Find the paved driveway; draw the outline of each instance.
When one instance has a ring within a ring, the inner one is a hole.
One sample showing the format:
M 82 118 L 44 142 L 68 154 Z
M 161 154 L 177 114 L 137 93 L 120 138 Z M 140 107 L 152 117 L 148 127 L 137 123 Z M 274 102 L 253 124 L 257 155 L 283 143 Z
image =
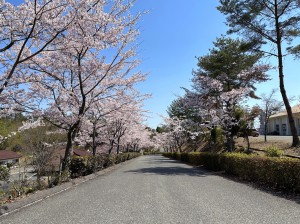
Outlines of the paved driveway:
M 130 224 L 134 223 L 147 224 L 165 224 L 169 223 L 196 224 L 206 223 L 217 224 L 236 223 L 240 224 L 255 223 L 278 223 L 282 224 L 291 223 L 299 224 L 300 216 L 300 205 L 295 202 L 269 194 L 253 188 L 245 184 L 235 182 L 201 169 L 192 167 L 160 156 L 143 156 L 106 175 L 95 178 L 70 190 L 47 199 L 19 211 L 0 218 L 0 223 L 6 224 L 11 223 L 20 224 L 39 223 L 43 224 L 50 223 L 73 223 Z

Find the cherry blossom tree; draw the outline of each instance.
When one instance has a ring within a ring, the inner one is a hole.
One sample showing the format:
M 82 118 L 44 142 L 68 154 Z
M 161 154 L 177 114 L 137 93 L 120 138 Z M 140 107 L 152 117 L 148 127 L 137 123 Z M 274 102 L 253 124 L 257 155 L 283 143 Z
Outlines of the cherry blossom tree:
M 135 40 L 139 32 L 134 28 L 141 14 L 131 15 L 130 10 L 133 2 L 120 0 L 111 2 L 86 0 L 72 2 L 77 10 L 72 23 L 64 33 L 64 39 L 60 42 L 56 42 L 56 51 L 45 51 L 38 57 L 32 58 L 30 62 L 30 69 L 36 73 L 37 81 L 32 83 L 29 87 L 30 91 L 26 96 L 31 102 L 21 103 L 22 106 L 32 111 L 57 127 L 65 130 L 67 134 L 67 141 L 63 165 L 63 170 L 67 171 L 70 163 L 70 158 L 73 152 L 72 148 L 74 140 L 78 133 L 86 116 L 96 103 L 109 98 L 118 96 L 120 98 L 132 89 L 137 82 L 144 80 L 145 76 L 139 72 L 133 73 L 133 70 L 138 66 L 139 62 L 136 58 L 135 48 L 136 50 Z
M 144 116 L 140 103 L 136 102 L 130 103 L 132 104 L 127 104 L 119 110 L 118 110 L 113 113 L 112 112 L 107 120 L 106 118 L 106 126 L 104 131 L 109 148 L 108 152 L 111 153 L 114 148 L 116 149 L 116 153 L 118 154 L 121 148 L 126 148 L 126 151 L 128 151 L 130 146 L 134 148 L 133 151 L 136 151 L 140 142 L 142 138 L 142 134 L 146 128 L 143 124 Z
M 127 130 L 129 130 L 128 126 L 132 126 L 131 122 L 132 123 L 136 123 L 140 122 L 141 117 L 144 117 L 144 112 L 142 109 L 142 103 L 149 95 L 142 95 L 137 91 L 131 91 L 121 97 L 117 95 L 101 101 L 97 101 L 87 114 L 83 128 L 79 132 L 79 134 L 76 138 L 76 140 L 80 145 L 87 146 L 92 149 L 94 155 L 96 154 L 96 150 L 98 146 L 103 145 L 110 145 L 110 150 L 106 150 L 111 153 L 114 147 L 117 146 L 117 153 L 119 152 L 121 145 L 121 138 L 125 135 Z
M 148 150 L 153 148 L 156 146 L 155 143 L 151 137 L 152 133 L 152 131 L 147 128 L 141 121 L 137 120 L 135 122 L 131 122 L 131 124 L 127 126 L 127 130 L 125 134 L 121 140 L 121 144 L 122 144 L 125 151 L 127 152 L 132 151 L 134 152 L 139 151 L 143 149 Z
M 294 118 L 285 86 L 284 80 L 286 75 L 284 72 L 284 58 L 288 55 L 290 49 L 294 53 L 298 52 L 299 46 L 295 41 L 298 39 L 300 30 L 299 25 L 300 18 L 299 13 L 299 0 L 246 0 L 220 0 L 220 5 L 216 8 L 226 16 L 226 20 L 229 27 L 228 34 L 236 33 L 240 34 L 248 40 L 251 44 L 251 48 L 257 52 L 261 52 L 265 55 L 275 57 L 279 80 L 279 87 L 285 107 L 287 112 L 290 129 L 293 137 L 292 146 L 294 147 L 299 146 L 300 142 L 297 132 Z M 268 45 L 268 48 L 263 48 L 263 45 Z
M 22 110 L 18 104 L 16 104 L 14 99 L 18 96 L 20 102 L 23 98 L 22 89 L 22 84 L 33 81 L 35 79 L 34 75 L 28 72 L 28 63 L 45 52 L 57 50 L 57 44 L 64 38 L 64 34 L 74 19 L 75 14 L 77 10 L 74 6 L 67 1 L 40 1 L 36 0 L 32 1 L 26 1 L 18 6 L 14 6 L 6 1 L 2 0 L 0 2 L 0 65 L 1 69 L 0 80 L 0 113 L 3 114 L 13 113 L 13 109 Z
M 76 141 L 78 144 L 92 149 L 93 155 L 95 156 L 97 152 L 97 147 L 101 145 L 105 142 L 104 134 L 104 130 L 106 126 L 107 120 L 110 116 L 110 114 L 118 110 L 125 105 L 125 102 L 121 102 L 125 99 L 123 98 L 117 100 L 112 97 L 107 99 L 95 102 L 94 106 L 87 113 L 86 117 L 82 121 L 82 127 L 79 131 L 76 137 Z
M 187 143 L 189 136 L 188 132 L 185 128 L 184 123 L 185 121 L 180 119 L 177 117 L 173 117 L 171 118 L 165 118 L 164 121 L 166 126 L 166 130 L 168 133 L 169 140 L 170 142 L 169 144 L 174 147 L 176 151 L 182 152 L 184 144 Z
M 228 89 L 228 86 L 223 84 L 228 77 L 224 74 L 217 79 L 202 75 L 197 75 L 197 72 L 193 79 L 194 91 L 187 91 L 187 95 L 190 100 L 186 101 L 196 109 L 198 106 L 199 113 L 201 113 L 208 117 L 210 121 L 208 125 L 211 128 L 218 126 L 222 128 L 223 132 L 226 137 L 226 147 L 228 151 L 232 151 L 234 148 L 234 141 L 233 137 L 237 134 L 238 128 L 240 124 L 241 118 L 236 110 L 238 105 L 247 97 L 252 95 L 256 78 L 257 76 L 262 77 L 266 76 L 265 72 L 267 71 L 269 67 L 264 65 L 260 66 L 255 66 L 241 72 L 237 75 L 241 81 L 246 83 L 236 88 Z M 251 82 L 250 86 L 246 85 Z
M 251 51 L 251 43 L 239 40 L 235 40 L 230 38 L 220 37 L 214 43 L 214 48 L 210 50 L 208 55 L 204 56 L 198 58 L 198 70 L 194 72 L 193 83 L 193 90 L 187 92 L 188 103 L 197 110 L 200 115 L 204 117 L 203 121 L 210 121 L 210 128 L 215 130 L 215 127 L 220 126 L 226 136 L 227 144 L 227 150 L 233 151 L 233 136 L 236 135 L 238 125 L 240 120 L 236 113 L 237 104 L 244 98 L 249 96 L 253 98 L 258 98 L 255 94 L 256 84 L 268 80 L 268 76 L 266 72 L 270 67 L 266 65 L 257 65 L 258 61 L 263 54 Z

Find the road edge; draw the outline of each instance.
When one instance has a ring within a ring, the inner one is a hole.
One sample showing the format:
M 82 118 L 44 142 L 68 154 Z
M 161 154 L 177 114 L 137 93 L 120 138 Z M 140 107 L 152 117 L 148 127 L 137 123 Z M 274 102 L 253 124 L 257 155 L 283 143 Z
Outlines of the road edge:
M 0 218 L 35 204 L 47 199 L 64 192 L 74 188 L 75 187 L 79 185 L 94 179 L 100 176 L 102 176 L 114 171 L 121 167 L 130 163 L 136 160 L 142 156 L 137 157 L 107 168 L 99 171 L 96 173 L 85 176 L 79 178 L 73 179 L 69 182 L 62 183 L 62 184 L 54 187 L 39 191 L 37 191 L 31 194 L 29 194 L 22 198 L 17 199 L 17 200 L 7 204 L 2 205 L 0 208 Z

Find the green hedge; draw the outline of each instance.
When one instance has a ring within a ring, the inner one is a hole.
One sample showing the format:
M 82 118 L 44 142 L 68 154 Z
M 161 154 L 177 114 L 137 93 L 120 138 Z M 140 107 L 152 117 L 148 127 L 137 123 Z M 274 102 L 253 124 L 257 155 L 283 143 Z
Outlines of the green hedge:
M 193 165 L 202 165 L 211 170 L 218 171 L 224 170 L 227 173 L 238 177 L 241 179 L 267 185 L 274 188 L 300 193 L 300 159 L 282 158 L 274 158 L 250 155 L 239 153 L 226 153 L 222 154 L 208 153 L 164 153 L 164 156 L 174 159 L 189 163 Z
M 163 153 L 161 152 L 156 151 L 154 152 L 143 152 L 143 155 L 160 155 Z
M 106 154 L 102 154 L 94 156 L 88 156 L 82 157 L 76 156 L 72 157 L 70 168 L 71 176 L 73 178 L 88 175 L 94 172 L 96 172 L 102 169 L 125 161 L 128 160 L 135 158 L 141 155 L 140 153 L 123 153 L 119 154 L 112 154 L 110 155 Z

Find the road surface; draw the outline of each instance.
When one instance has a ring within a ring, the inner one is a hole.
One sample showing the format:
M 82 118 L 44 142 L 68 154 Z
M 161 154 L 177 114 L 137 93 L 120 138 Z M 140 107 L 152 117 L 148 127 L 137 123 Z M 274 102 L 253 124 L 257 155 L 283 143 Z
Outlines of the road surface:
M 99 177 L 28 207 L 0 218 L 0 223 L 30 224 L 69 223 L 131 224 L 135 223 L 146 224 L 161 224 L 168 223 L 196 224 L 257 223 L 285 223 L 300 223 L 300 207 L 298 203 L 263 192 L 245 184 L 232 181 L 209 172 L 170 160 L 161 156 L 145 156 L 134 160 L 110 173 Z

